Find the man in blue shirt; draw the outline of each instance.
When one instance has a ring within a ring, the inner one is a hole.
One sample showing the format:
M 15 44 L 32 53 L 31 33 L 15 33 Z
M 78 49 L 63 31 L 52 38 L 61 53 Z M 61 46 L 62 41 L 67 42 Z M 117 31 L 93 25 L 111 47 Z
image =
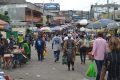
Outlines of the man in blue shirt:
M 42 35 L 39 35 L 37 41 L 36 39 L 35 48 L 37 49 L 38 57 L 38 61 L 43 61 L 44 57 L 43 56 L 43 52 L 45 48 L 45 42 L 42 38 Z

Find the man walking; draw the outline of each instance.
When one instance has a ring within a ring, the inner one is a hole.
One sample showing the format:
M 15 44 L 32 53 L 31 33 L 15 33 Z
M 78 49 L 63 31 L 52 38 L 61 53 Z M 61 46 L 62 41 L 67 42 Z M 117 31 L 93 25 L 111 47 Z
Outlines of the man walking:
M 53 37 L 52 42 L 52 48 L 54 52 L 55 62 L 58 61 L 59 61 L 60 51 L 60 50 L 62 46 L 61 47 L 62 41 L 62 40 L 60 36 L 59 37 L 57 33 L 56 36 Z
M 38 57 L 38 61 L 43 61 L 44 57 L 43 56 L 43 52 L 45 48 L 45 42 L 42 38 L 42 35 L 39 35 L 37 41 L 36 39 L 35 48 L 37 49 Z
M 107 43 L 105 39 L 103 39 L 103 35 L 100 31 L 98 34 L 98 38 L 94 41 L 93 46 L 92 54 L 94 57 L 97 67 L 97 75 L 96 80 L 100 80 L 100 76 L 102 67 L 105 54 L 107 50 Z

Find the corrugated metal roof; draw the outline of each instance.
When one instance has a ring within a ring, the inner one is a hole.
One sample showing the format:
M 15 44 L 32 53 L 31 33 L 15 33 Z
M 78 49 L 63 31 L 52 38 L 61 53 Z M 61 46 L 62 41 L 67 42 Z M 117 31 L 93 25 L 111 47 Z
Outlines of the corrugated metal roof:
M 100 5 L 93 5 L 93 7 L 109 7 L 107 6 L 114 7 L 120 7 L 120 5 L 118 4 L 103 4 L 105 5 L 102 4 Z
M 25 3 L 27 1 L 25 0 L 0 0 L 0 4 L 7 4 L 20 3 Z

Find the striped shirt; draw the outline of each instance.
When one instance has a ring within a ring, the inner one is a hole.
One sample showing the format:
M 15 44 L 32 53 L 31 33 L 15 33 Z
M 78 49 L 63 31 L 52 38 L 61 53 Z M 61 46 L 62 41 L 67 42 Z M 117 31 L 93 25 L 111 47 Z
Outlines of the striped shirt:
M 108 73 L 108 80 L 120 80 L 120 58 L 119 60 L 120 56 L 120 51 L 115 52 L 115 51 L 112 52 L 107 54 L 106 58 L 105 56 L 104 64 L 103 65 L 107 67 Z

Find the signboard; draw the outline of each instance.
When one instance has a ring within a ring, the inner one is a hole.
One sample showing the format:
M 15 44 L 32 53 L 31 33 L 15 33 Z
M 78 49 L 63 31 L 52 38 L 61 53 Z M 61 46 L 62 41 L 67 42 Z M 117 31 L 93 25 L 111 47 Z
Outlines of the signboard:
M 44 9 L 47 10 L 60 10 L 60 5 L 57 3 L 45 3 L 44 5 Z

